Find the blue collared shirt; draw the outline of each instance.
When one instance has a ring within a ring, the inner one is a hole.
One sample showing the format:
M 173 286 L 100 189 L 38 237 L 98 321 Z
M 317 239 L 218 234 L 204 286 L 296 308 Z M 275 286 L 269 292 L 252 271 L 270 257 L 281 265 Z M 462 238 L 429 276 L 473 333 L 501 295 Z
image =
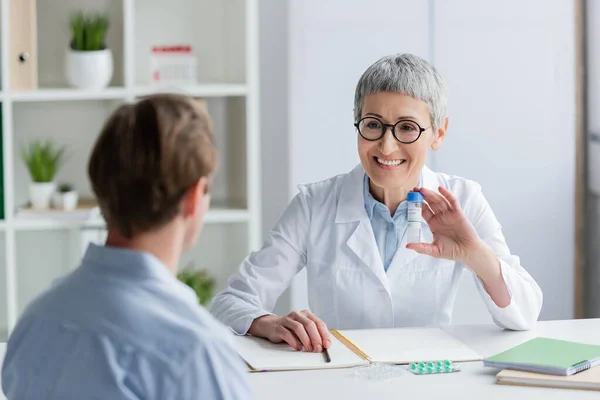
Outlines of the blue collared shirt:
M 10 337 L 2 370 L 2 385 L 7 398 L 12 400 L 25 399 L 156 399 L 164 400 L 211 399 L 247 399 L 251 397 L 247 383 L 247 368 L 230 345 L 230 332 L 201 307 L 193 290 L 181 282 L 156 258 L 149 253 L 92 245 L 87 250 L 80 267 L 68 275 L 42 294 L 28 306 Z
M 371 223 L 375 238 L 376 243 L 385 269 L 387 271 L 391 262 L 399 247 L 408 227 L 407 214 L 408 205 L 406 200 L 399 204 L 392 217 L 390 211 L 384 204 L 376 200 L 369 191 L 369 177 L 365 173 L 363 186 L 364 194 L 364 202 L 366 211 Z M 422 176 L 418 185 L 421 186 Z

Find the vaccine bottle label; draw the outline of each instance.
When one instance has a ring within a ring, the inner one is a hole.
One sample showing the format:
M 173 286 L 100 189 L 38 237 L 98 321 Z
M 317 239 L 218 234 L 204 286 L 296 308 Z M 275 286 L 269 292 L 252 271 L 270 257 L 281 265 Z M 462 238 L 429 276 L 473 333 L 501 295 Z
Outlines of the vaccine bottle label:
M 408 228 L 407 235 L 407 242 L 410 243 L 420 243 L 421 241 L 421 227 L 420 223 L 410 223 Z
M 409 206 L 407 212 L 407 219 L 409 223 L 412 222 L 421 222 L 422 220 L 421 208 L 419 207 L 413 206 Z

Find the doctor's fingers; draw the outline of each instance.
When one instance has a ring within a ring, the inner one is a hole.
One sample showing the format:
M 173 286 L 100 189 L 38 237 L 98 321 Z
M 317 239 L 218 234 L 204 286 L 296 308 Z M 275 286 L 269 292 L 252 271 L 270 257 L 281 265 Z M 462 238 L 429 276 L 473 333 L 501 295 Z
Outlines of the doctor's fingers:
M 278 335 L 278 340 L 275 340 L 276 343 L 280 341 L 284 341 L 292 347 L 298 351 L 301 351 L 303 346 L 300 341 L 294 333 L 287 328 L 282 325 L 278 325 L 276 329 L 277 337 Z
M 313 319 L 309 317 L 307 311 L 301 312 L 292 312 L 289 317 L 298 322 L 302 324 L 305 331 L 309 337 L 311 347 L 306 347 L 308 351 L 322 352 L 323 341 L 319 330 L 317 324 Z M 311 314 L 312 317 L 316 318 L 315 316 Z
M 317 328 L 321 338 L 324 347 L 327 348 L 331 345 L 330 335 L 326 323 L 316 316 L 309 310 L 306 310 L 301 313 L 314 322 Z
M 420 191 L 422 193 L 425 200 L 429 205 L 434 213 L 442 213 L 452 209 L 452 206 L 446 198 L 440 194 L 425 188 L 421 188 Z
M 440 186 L 438 189 L 441 194 L 442 195 L 443 195 L 448 202 L 452 208 L 457 210 L 461 208 L 459 203 L 455 196 L 448 190 L 445 188 Z
M 284 317 L 282 321 L 282 325 L 296 335 L 296 336 L 300 341 L 302 345 L 307 351 L 312 352 L 313 350 L 312 341 L 308 334 L 306 329 L 302 323 L 292 319 L 288 316 L 289 317 Z
M 435 214 L 431 209 L 428 203 L 423 203 L 422 210 L 422 216 L 424 220 L 428 223 L 434 218 Z

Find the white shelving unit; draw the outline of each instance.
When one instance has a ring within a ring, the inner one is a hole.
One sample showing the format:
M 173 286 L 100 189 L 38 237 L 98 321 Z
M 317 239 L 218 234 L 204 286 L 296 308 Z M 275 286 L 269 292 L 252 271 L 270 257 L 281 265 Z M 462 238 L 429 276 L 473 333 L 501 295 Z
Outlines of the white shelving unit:
M 101 241 L 105 232 L 104 220 L 96 220 L 79 223 L 50 220 L 27 220 L 15 217 L 17 207 L 27 202 L 29 176 L 20 158 L 19 147 L 33 138 L 52 137 L 57 143 L 67 145 L 70 156 L 68 163 L 58 174 L 57 180 L 72 182 L 83 196 L 92 196 L 86 170 L 89 153 L 105 119 L 118 104 L 155 92 L 174 91 L 206 99 L 215 125 L 215 134 L 220 153 L 219 169 L 212 194 L 212 203 L 203 233 L 196 248 L 185 255 L 182 266 L 192 261 L 197 268 L 206 268 L 216 279 L 218 291 L 246 254 L 260 245 L 260 153 L 258 98 L 258 0 L 75 0 L 37 1 L 38 61 L 39 89 L 31 91 L 16 91 L 10 88 L 9 47 L 11 42 L 8 16 L 11 0 L 0 0 L 0 51 L 4 196 L 4 220 L 0 221 L 0 253 L 0 287 L 7 288 L 0 298 L 0 341 L 12 330 L 19 315 L 32 298 L 51 284 L 53 280 L 76 267 L 87 241 Z M 113 51 L 115 71 L 110 87 L 100 91 L 80 90 L 68 87 L 63 72 L 64 55 L 69 38 L 68 17 L 77 10 L 108 12 L 110 22 L 107 44 Z M 160 89 L 150 85 L 148 68 L 151 45 L 191 44 L 198 61 L 198 83 L 192 86 Z

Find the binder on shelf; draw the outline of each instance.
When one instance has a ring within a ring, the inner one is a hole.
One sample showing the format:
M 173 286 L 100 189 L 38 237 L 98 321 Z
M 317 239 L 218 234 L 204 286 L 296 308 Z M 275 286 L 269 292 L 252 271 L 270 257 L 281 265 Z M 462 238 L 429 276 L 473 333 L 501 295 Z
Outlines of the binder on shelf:
M 10 0 L 10 47 L 9 51 L 10 59 L 10 89 L 14 91 L 29 90 L 37 89 L 38 85 L 38 77 L 37 30 L 37 15 L 36 0 Z

